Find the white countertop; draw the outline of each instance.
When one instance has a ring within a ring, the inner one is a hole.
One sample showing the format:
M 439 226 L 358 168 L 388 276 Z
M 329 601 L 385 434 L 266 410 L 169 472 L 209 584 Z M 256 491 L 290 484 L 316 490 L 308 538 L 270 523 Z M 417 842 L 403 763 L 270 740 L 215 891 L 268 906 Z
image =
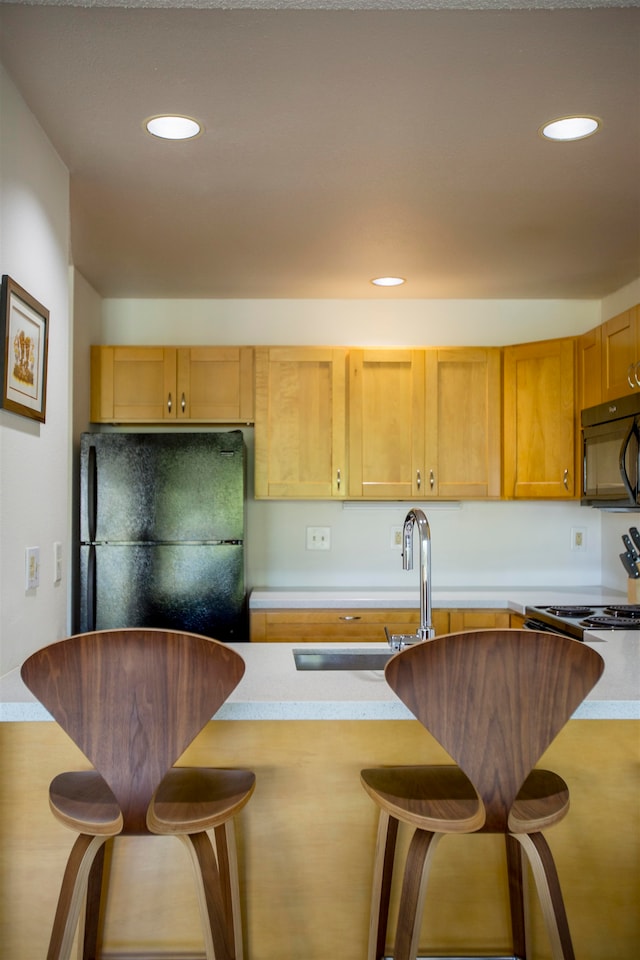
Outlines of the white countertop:
M 411 719 L 412 716 L 387 685 L 382 671 L 296 671 L 293 655 L 293 649 L 356 649 L 388 650 L 385 643 L 350 644 L 241 643 L 230 645 L 239 652 L 246 662 L 246 672 L 240 684 L 216 716 L 220 719 L 237 720 L 384 720 Z M 605 673 L 587 699 L 575 713 L 574 719 L 640 719 L 640 631 L 604 631 L 587 635 L 588 641 L 605 658 Z M 23 686 L 17 669 L 0 680 L 0 721 L 44 721 L 52 719 Z
M 482 608 L 509 609 L 516 613 L 523 614 L 526 606 L 537 606 L 557 604 L 582 604 L 627 603 L 626 594 L 620 591 L 604 589 L 600 585 L 572 587 L 503 587 L 499 589 L 473 588 L 437 588 L 432 591 L 431 602 L 433 608 L 461 608 L 478 609 Z M 419 609 L 419 589 L 417 583 L 414 589 L 357 587 L 329 588 L 254 588 L 250 593 L 249 604 L 251 610 L 261 610 L 281 608 L 299 609 L 310 608 L 412 608 Z

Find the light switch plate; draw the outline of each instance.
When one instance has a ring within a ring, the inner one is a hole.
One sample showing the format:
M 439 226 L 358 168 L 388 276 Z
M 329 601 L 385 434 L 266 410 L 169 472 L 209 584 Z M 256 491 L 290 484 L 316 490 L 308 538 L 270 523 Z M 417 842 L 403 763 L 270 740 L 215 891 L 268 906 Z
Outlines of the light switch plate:
M 40 551 L 39 547 L 26 548 L 25 557 L 25 590 L 36 589 L 39 585 L 40 555 Z

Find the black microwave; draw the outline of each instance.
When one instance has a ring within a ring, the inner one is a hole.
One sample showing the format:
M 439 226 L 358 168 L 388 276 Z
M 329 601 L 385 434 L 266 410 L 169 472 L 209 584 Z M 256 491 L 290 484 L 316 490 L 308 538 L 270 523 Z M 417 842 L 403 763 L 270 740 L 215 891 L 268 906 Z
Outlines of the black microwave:
M 583 460 L 581 503 L 610 510 L 627 510 L 640 509 L 640 392 L 583 410 L 581 415 Z

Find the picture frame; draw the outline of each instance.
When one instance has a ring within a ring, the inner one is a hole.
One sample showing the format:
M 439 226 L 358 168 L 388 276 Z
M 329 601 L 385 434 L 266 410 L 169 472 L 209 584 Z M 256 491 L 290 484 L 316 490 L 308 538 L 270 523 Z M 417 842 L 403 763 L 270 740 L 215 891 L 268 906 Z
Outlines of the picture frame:
M 49 311 L 8 275 L 3 275 L 0 296 L 0 331 L 2 348 L 0 352 L 0 380 L 2 384 L 0 406 L 15 413 L 44 423 L 46 411 L 47 372 L 49 321 Z

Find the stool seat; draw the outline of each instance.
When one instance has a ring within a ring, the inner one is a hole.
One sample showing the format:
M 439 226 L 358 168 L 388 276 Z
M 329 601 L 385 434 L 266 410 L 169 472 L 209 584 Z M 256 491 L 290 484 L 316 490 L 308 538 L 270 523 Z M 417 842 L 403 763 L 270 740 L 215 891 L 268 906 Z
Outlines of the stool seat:
M 122 832 L 124 823 L 121 809 L 113 793 L 101 775 L 93 770 L 60 773 L 52 781 L 49 788 L 49 800 L 50 808 L 55 817 L 68 827 L 92 836 L 114 837 Z
M 485 809 L 471 782 L 458 767 L 451 765 L 432 765 L 428 766 L 400 766 L 366 769 L 361 771 L 361 781 L 365 790 L 379 806 L 393 816 L 420 829 L 453 833 L 488 832 L 503 832 L 502 826 L 492 829 L 485 821 Z M 563 779 L 552 771 L 536 769 L 528 776 L 518 794 L 509 815 L 509 830 L 514 833 L 541 830 L 561 820 L 569 810 L 569 790 Z
M 393 952 L 393 960 L 417 960 L 428 873 L 439 841 L 446 834 L 494 833 L 504 835 L 509 888 L 513 958 L 525 960 L 531 955 L 524 897 L 524 852 L 536 884 L 554 960 L 576 960 L 553 856 L 541 831 L 560 821 L 569 811 L 569 787 L 557 773 L 534 766 L 600 677 L 605 664 L 597 652 L 578 640 L 527 630 L 480 630 L 441 636 L 414 644 L 392 657 L 385 666 L 385 678 L 392 689 L 450 756 L 454 764 L 389 766 L 361 770 L 361 784 L 379 809 L 378 832 L 373 875 L 368 960 L 379 960 L 390 955 L 387 938 L 399 825 L 404 824 L 413 829 L 404 866 Z
M 156 792 L 147 811 L 147 826 L 153 834 L 172 835 L 216 828 L 238 813 L 248 802 L 255 788 L 255 774 L 249 770 L 239 769 L 222 769 L 187 767 L 173 767 L 163 779 Z

